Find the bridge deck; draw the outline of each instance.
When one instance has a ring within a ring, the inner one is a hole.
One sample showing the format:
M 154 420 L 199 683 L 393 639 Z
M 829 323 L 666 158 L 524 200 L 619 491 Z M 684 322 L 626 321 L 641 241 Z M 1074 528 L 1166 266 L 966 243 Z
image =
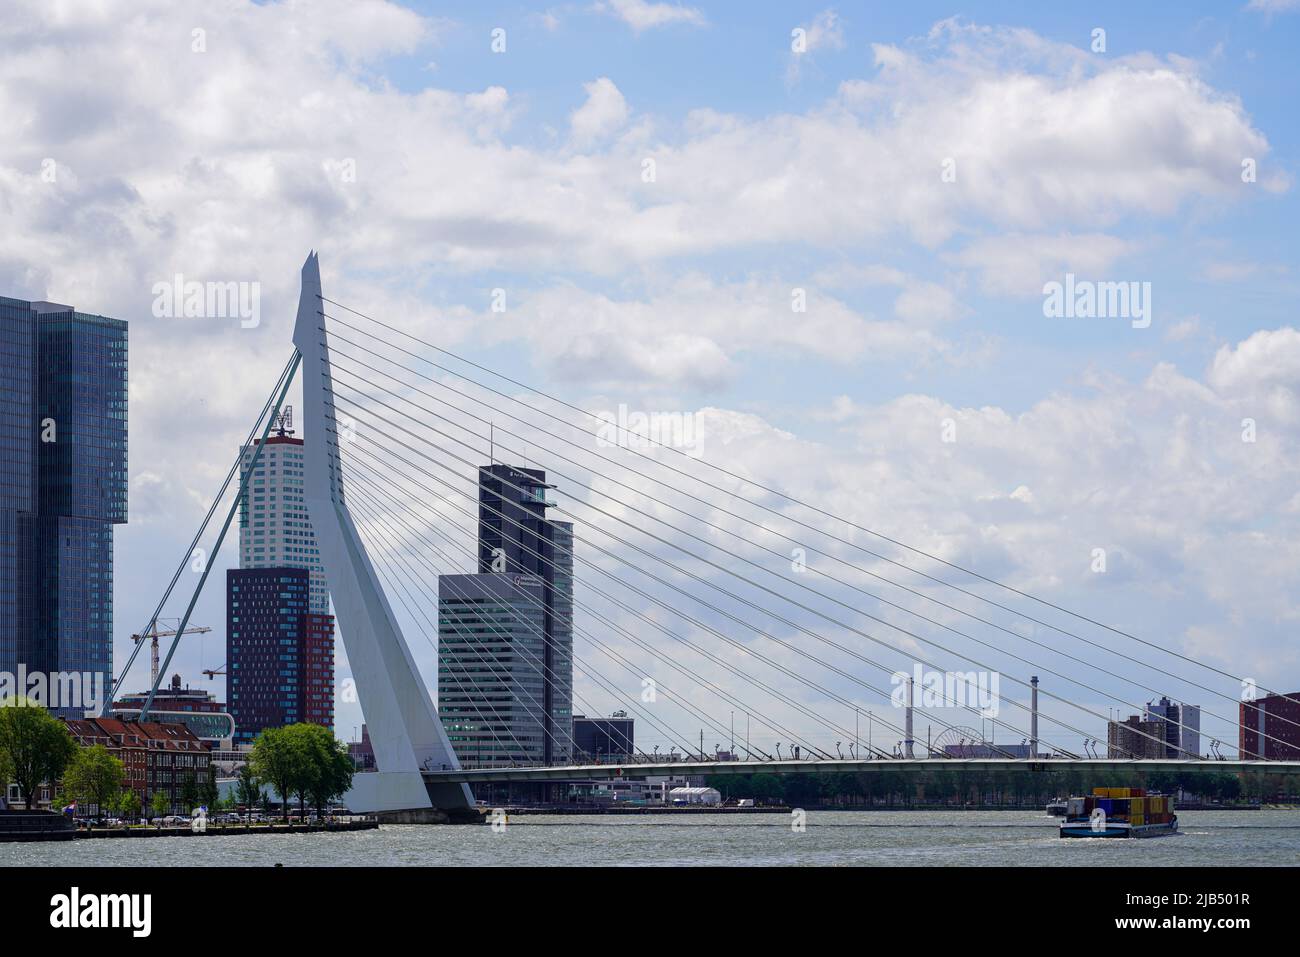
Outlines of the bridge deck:
M 575 780 L 606 780 L 627 777 L 716 774 L 787 773 L 840 773 L 879 769 L 895 769 L 909 771 L 936 770 L 1028 770 L 1039 772 L 1078 770 L 1096 771 L 1121 770 L 1159 771 L 1197 769 L 1236 773 L 1244 771 L 1275 774 L 1300 772 L 1300 761 L 1167 760 L 1107 759 L 996 759 L 916 758 L 912 759 L 875 759 L 752 761 L 684 761 L 653 763 L 607 764 L 550 767 L 518 767 L 427 771 L 422 774 L 428 783 L 464 783 L 473 784 Z

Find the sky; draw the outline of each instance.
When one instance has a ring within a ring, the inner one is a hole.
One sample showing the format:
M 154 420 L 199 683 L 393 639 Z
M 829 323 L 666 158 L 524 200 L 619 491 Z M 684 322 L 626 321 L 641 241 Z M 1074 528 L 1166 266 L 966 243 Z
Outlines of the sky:
M 1242 676 L 1277 692 L 1300 689 L 1297 643 L 1300 491 L 1300 333 L 1297 329 L 1297 45 L 1300 5 L 1292 0 L 1152 5 L 685 3 L 614 0 L 555 4 L 320 2 L 16 2 L 1 22 L 0 295 L 63 302 L 130 321 L 130 511 L 116 539 L 116 658 L 123 663 L 289 353 L 299 266 L 317 249 L 327 296 L 590 411 L 628 409 L 693 415 L 704 459 L 1212 667 L 1214 673 L 1018 598 L 1015 605 L 1099 644 L 1018 623 L 1057 651 L 1014 646 L 1025 658 L 1086 674 L 1056 651 L 1084 656 L 1090 687 L 1055 690 L 1092 708 L 1052 732 L 1063 745 L 1105 733 L 1097 714 L 1163 692 L 1232 717 Z M 224 682 L 200 675 L 225 661 L 222 571 L 238 561 L 233 542 L 219 554 L 194 618 L 214 632 L 182 641 L 171 669 L 224 695 Z M 157 285 L 188 281 L 256 284 L 258 318 L 158 316 Z M 1145 316 L 1049 316 L 1045 284 L 1136 283 Z M 557 490 L 594 562 L 631 554 L 582 524 L 597 495 L 577 487 L 582 468 Z M 980 652 L 1017 698 L 1029 667 L 996 629 Z M 594 709 L 611 710 L 641 688 L 631 668 L 608 690 L 578 678 Z M 854 712 L 773 672 L 777 686 L 844 726 Z M 773 501 L 794 538 L 847 525 Z M 889 708 L 851 680 L 827 672 L 827 687 L 867 710 Z M 898 651 L 876 650 L 892 668 L 922 656 L 914 640 L 875 629 Z M 788 658 L 754 631 L 706 609 L 701 620 Z M 337 733 L 350 738 L 363 718 L 358 703 L 339 698 Z M 807 633 L 764 617 L 765 629 L 801 648 L 816 645 Z M 426 678 L 434 655 L 409 622 L 407 638 Z M 853 631 L 805 615 L 800 622 L 843 643 Z M 893 615 L 853 589 L 836 591 L 865 614 Z M 843 668 L 888 690 L 887 679 L 849 656 Z M 732 710 L 697 687 L 688 696 L 716 716 Z M 665 664 L 642 654 L 635 667 L 669 683 Z M 1009 595 L 951 572 L 951 579 L 1002 602 Z M 699 564 L 701 577 L 736 590 L 735 577 Z M 833 556 L 863 564 L 862 553 L 819 539 Z M 620 610 L 614 619 L 645 634 L 645 622 Z M 712 633 L 675 622 L 703 643 Z M 580 609 L 579 626 L 604 628 Z

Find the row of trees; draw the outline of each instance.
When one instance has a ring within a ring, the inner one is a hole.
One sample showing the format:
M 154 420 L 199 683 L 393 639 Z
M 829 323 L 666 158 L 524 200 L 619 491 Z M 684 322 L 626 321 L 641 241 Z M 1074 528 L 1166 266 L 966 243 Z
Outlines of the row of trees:
M 320 813 L 350 788 L 355 768 L 346 746 L 337 740 L 329 729 L 315 724 L 299 723 L 278 728 L 267 728 L 255 740 L 247 768 L 250 790 L 258 780 L 272 786 L 281 798 L 283 816 L 287 820 L 290 797 L 296 799 L 301 814 L 309 804 Z M 245 792 L 245 780 L 242 775 L 237 784 L 237 792 Z
M 1034 772 L 1029 770 L 985 771 L 968 769 L 907 771 L 882 762 L 881 767 L 854 773 L 821 774 L 817 773 L 730 775 L 711 775 L 706 784 L 719 790 L 725 799 L 747 798 L 792 806 L 912 806 L 920 804 L 962 807 L 997 805 L 1040 806 L 1054 797 L 1085 794 L 1097 786 L 1140 787 L 1169 794 L 1181 791 L 1213 801 L 1267 800 L 1300 794 L 1300 775 L 1239 775 L 1221 772 L 1192 770 L 1139 772 L 1135 770 L 1095 773 L 1072 770 Z
M 29 809 L 35 806 L 41 784 L 60 781 L 61 804 L 96 805 L 100 811 L 131 819 L 144 815 L 163 816 L 172 809 L 167 794 L 155 791 L 147 808 L 142 807 L 139 795 L 126 787 L 126 766 L 103 745 L 78 747 L 65 724 L 37 705 L 11 700 L 0 706 L 0 782 L 14 781 Z M 273 787 L 282 799 L 286 820 L 290 796 L 296 798 L 301 812 L 309 805 L 321 811 L 351 788 L 354 766 L 345 746 L 323 726 L 302 723 L 264 730 L 255 741 L 248 765 L 241 769 L 233 796 L 226 802 L 220 801 L 214 765 L 202 779 L 190 770 L 181 781 L 179 802 L 188 812 L 201 805 L 217 811 L 223 805 L 251 809 L 268 803 L 262 792 L 263 784 Z

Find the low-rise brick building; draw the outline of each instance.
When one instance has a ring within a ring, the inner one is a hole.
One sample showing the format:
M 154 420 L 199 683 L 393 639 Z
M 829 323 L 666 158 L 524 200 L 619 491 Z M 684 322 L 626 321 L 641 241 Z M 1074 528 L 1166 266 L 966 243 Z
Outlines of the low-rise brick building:
M 187 776 L 192 772 L 197 783 L 207 778 L 211 752 L 209 744 L 201 740 L 182 724 L 126 721 L 114 718 L 68 719 L 69 731 L 79 746 L 102 745 L 125 765 L 126 787 L 136 793 L 145 809 L 149 807 L 155 793 L 160 791 L 168 797 L 168 814 L 189 812 L 181 803 L 183 786 Z

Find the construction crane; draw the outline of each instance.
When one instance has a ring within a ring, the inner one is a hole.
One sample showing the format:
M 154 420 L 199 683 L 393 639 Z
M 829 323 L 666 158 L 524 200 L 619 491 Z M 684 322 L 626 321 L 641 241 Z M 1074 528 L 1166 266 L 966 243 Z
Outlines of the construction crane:
M 217 674 L 224 675 L 228 672 L 226 672 L 227 665 L 223 663 L 218 669 L 205 669 L 201 672 L 208 676 L 211 681 Z
M 156 620 L 147 635 L 133 634 L 131 639 L 137 644 L 146 638 L 151 639 L 151 687 L 156 686 L 158 682 L 160 666 L 159 661 L 159 637 L 175 636 L 177 632 L 174 628 L 159 630 Z M 195 626 L 184 629 L 183 635 L 198 634 L 211 632 L 212 628 L 205 626 Z

